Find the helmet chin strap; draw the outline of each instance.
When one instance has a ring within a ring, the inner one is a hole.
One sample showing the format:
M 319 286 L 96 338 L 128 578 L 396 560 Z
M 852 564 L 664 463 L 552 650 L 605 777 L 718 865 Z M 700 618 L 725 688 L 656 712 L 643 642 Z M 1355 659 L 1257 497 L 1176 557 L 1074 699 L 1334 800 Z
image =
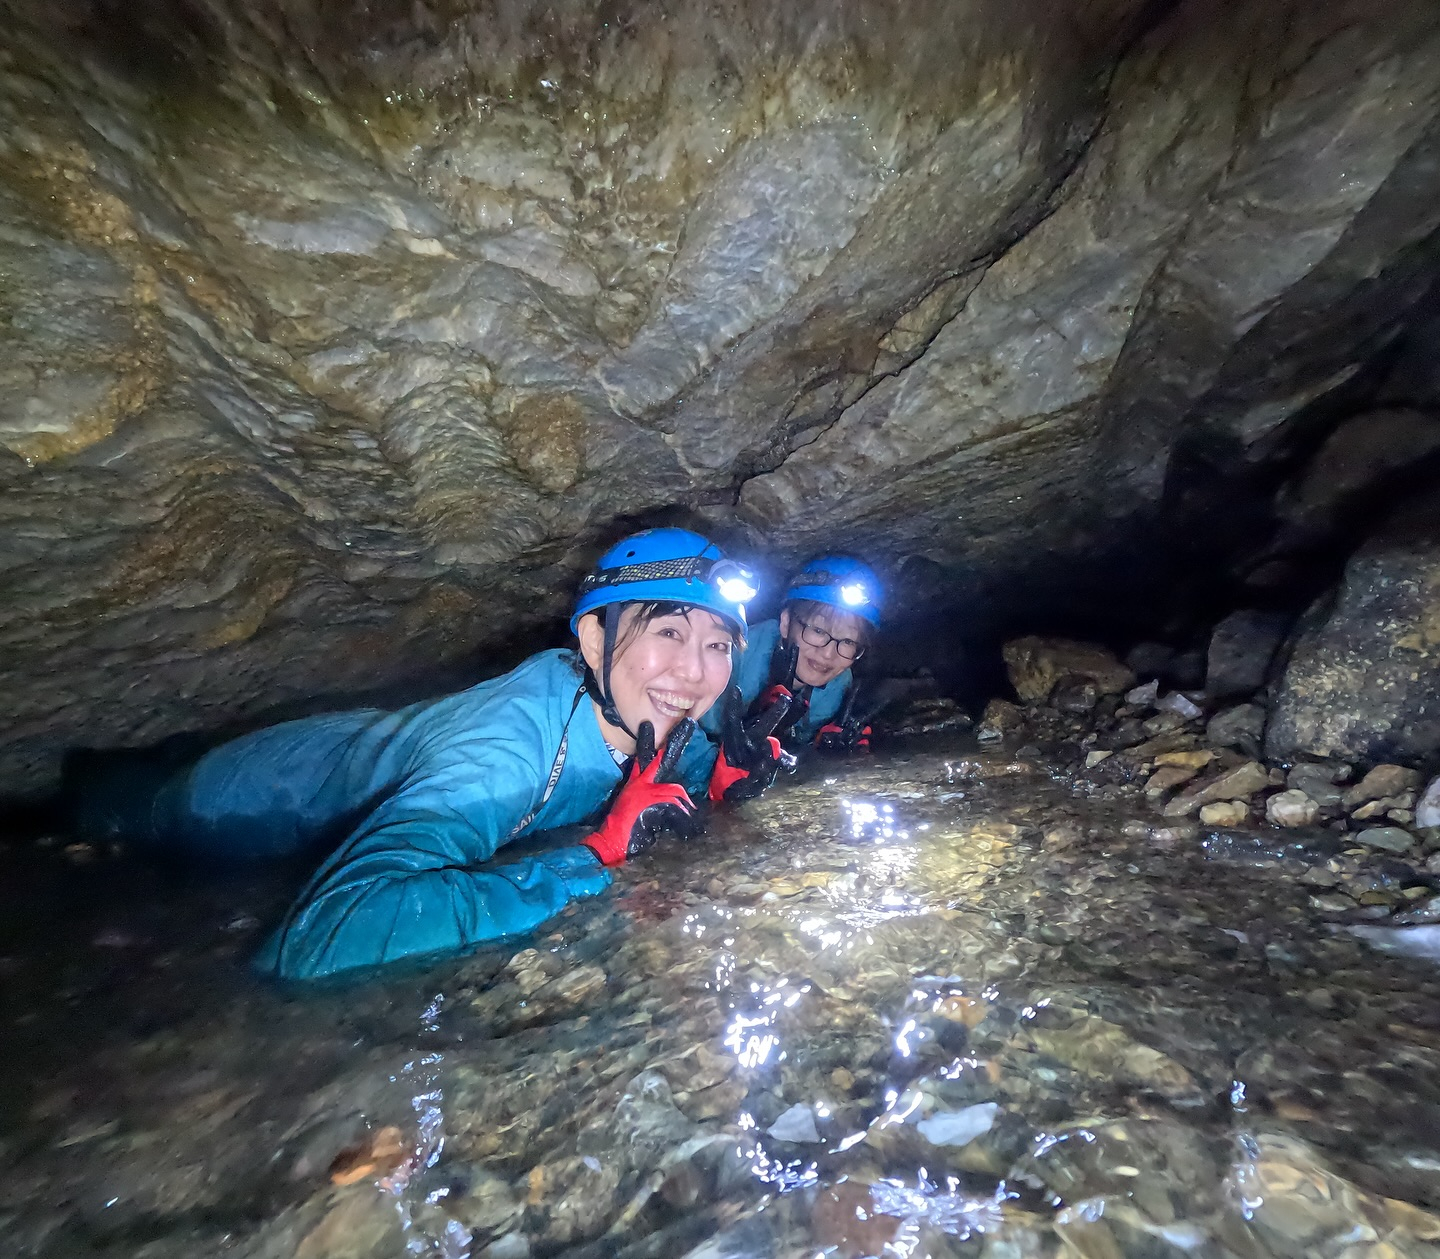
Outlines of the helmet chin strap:
M 604 609 L 603 621 L 604 633 L 601 672 L 598 679 L 587 663 L 584 676 L 585 689 L 599 706 L 602 718 L 610 725 L 621 730 L 632 739 L 637 738 L 635 732 L 630 729 L 618 712 L 610 688 L 611 673 L 622 606 L 618 604 L 609 604 Z

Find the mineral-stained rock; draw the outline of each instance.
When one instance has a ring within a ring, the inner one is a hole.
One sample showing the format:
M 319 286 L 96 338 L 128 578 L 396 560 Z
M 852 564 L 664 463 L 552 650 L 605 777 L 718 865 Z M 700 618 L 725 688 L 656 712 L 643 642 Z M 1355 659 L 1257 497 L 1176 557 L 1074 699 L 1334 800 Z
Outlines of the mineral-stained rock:
M 1225 827 L 1242 825 L 1249 818 L 1249 808 L 1246 802 L 1241 800 L 1211 802 L 1200 807 L 1199 816 L 1202 824 Z
M 983 742 L 993 742 L 1024 730 L 1024 712 L 1012 702 L 993 698 L 987 705 L 976 728 L 977 738 Z
M 1164 812 L 1167 817 L 1181 817 L 1190 815 L 1203 805 L 1213 802 L 1242 800 L 1269 786 L 1268 772 L 1259 762 L 1251 761 L 1189 789 L 1166 805 Z
M 1120 594 L 1153 609 L 1159 554 L 1137 563 L 1134 541 L 1191 534 L 1185 511 L 1288 456 L 1303 407 L 1365 373 L 1431 288 L 1440 178 L 1431 160 L 1440 13 L 1412 0 L 1147 4 L 1144 0 L 973 0 L 961 21 L 924 0 L 743 0 L 727 5 L 483 3 L 331 6 L 232 0 L 130 6 L 4 1 L 0 102 L 0 489 L 5 513 L 0 610 L 0 764 L 7 791 L 44 792 L 70 746 L 136 744 L 266 720 L 278 706 L 351 702 L 375 688 L 460 686 L 559 635 L 577 578 L 606 539 L 634 523 L 693 514 L 727 541 L 785 564 L 825 547 L 864 549 L 894 578 L 898 606 L 967 609 L 1066 611 Z
M 1301 753 L 1358 760 L 1417 759 L 1440 750 L 1440 568 L 1440 507 L 1426 500 L 1398 511 L 1348 562 L 1338 592 L 1314 605 L 1304 617 L 1275 699 L 1265 737 L 1268 756 L 1287 760 Z
M 1207 659 L 1206 692 L 1211 700 L 1220 701 L 1249 695 L 1264 684 L 1269 665 L 1282 640 L 1290 618 L 1283 615 L 1250 609 L 1241 609 L 1224 618 L 1212 632 Z
M 1194 779 L 1199 772 L 1198 767 L 1174 766 L 1162 766 L 1144 783 L 1147 796 L 1156 797 L 1174 789 Z
M 1098 645 L 1063 639 L 1050 639 L 1031 636 L 1006 643 L 1002 651 L 1011 683 L 1023 702 L 1038 702 L 1047 699 L 1059 681 L 1070 677 L 1088 679 L 1100 694 L 1120 694 L 1135 684 L 1135 675 L 1106 649 Z
M 1394 764 L 1382 764 L 1374 767 L 1354 786 L 1345 792 L 1342 798 L 1342 805 L 1348 810 L 1352 810 L 1366 803 L 1400 795 L 1417 787 L 1421 781 L 1418 771 Z

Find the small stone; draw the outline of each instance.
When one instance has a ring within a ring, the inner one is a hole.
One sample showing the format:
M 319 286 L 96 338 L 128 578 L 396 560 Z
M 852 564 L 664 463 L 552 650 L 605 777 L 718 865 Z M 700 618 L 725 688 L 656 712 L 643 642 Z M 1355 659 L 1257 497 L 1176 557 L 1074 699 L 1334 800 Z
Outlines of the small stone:
M 1099 751 L 1091 751 L 1086 754 L 1085 763 L 1085 767 L 1087 770 L 1095 767 L 1114 754 L 1112 750 L 1101 750 Z
M 1319 805 L 1301 790 L 1287 790 L 1269 798 L 1266 803 L 1266 817 L 1273 824 L 1284 827 L 1300 827 L 1314 824 L 1319 814 Z
M 1351 814 L 1352 820 L 1362 821 L 1382 816 L 1394 810 L 1409 811 L 1414 805 L 1414 792 L 1407 791 L 1395 796 L 1384 797 L 1372 800 L 1360 806 Z
M 1287 776 L 1286 783 L 1288 788 L 1301 791 L 1314 800 L 1321 811 L 1338 808 L 1343 794 L 1343 789 L 1335 785 L 1335 779 L 1346 767 L 1333 763 L 1302 763 L 1293 767 Z
M 1150 837 L 1152 828 L 1149 823 L 1139 820 L 1130 820 L 1123 824 L 1121 831 L 1122 836 L 1136 840 L 1144 840 Z
M 1189 750 L 1187 751 L 1174 751 L 1158 753 L 1155 757 L 1155 764 L 1160 767 L 1170 766 L 1192 768 L 1198 771 L 1206 767 L 1216 757 L 1212 750 Z
M 1173 692 L 1156 701 L 1156 707 L 1162 711 L 1172 712 L 1188 721 L 1202 716 L 1203 712 L 1200 706 L 1182 693 L 1178 692 Z
M 1413 823 L 1415 815 L 1412 809 L 1406 808 L 1394 808 L 1387 811 L 1386 815 L 1388 819 L 1402 826 Z
M 1417 826 L 1423 828 L 1440 827 L 1440 774 L 1431 780 L 1418 800 L 1415 811 L 1415 821 Z
M 1373 800 L 1400 795 L 1402 792 L 1419 787 L 1420 776 L 1417 771 L 1393 764 L 1382 764 L 1376 766 L 1357 784 L 1344 794 L 1342 804 L 1348 811 Z
M 816 1126 L 813 1109 L 805 1103 L 797 1103 L 782 1113 L 767 1130 L 768 1134 L 778 1140 L 798 1144 L 802 1143 L 809 1144 L 817 1143 L 821 1140 Z
M 1062 851 L 1071 847 L 1081 838 L 1079 828 L 1072 823 L 1065 822 L 1044 831 L 1042 843 L 1047 852 Z
M 1094 709 L 1099 699 L 1099 693 L 1094 682 L 1088 678 L 1070 675 L 1062 678 L 1058 681 L 1050 697 L 1050 702 L 1058 711 L 1075 715 L 1087 715 Z
M 1163 711 L 1141 723 L 1143 730 L 1152 737 L 1180 730 L 1186 724 L 1187 719 L 1175 711 Z
M 1337 886 L 1341 880 L 1338 872 L 1324 866 L 1308 868 L 1300 877 L 1299 881 L 1302 885 L 1323 888 L 1331 888 Z
M 996 742 L 1023 729 L 1025 722 L 1023 711 L 1016 704 L 1000 699 L 992 699 L 986 706 L 976 730 L 976 738 L 982 742 Z
M 1236 747 L 1250 756 L 1258 756 L 1266 720 L 1266 711 L 1257 704 L 1247 703 L 1223 710 L 1212 718 L 1206 728 L 1206 737 L 1211 744 L 1218 747 Z
M 959 1111 L 936 1111 L 916 1124 L 920 1134 L 934 1146 L 962 1147 L 991 1129 L 999 1107 L 996 1102 L 974 1104 Z
M 1199 825 L 1190 821 L 1174 821 L 1169 824 L 1153 828 L 1150 835 L 1151 842 L 1162 844 L 1191 841 L 1199 836 Z
M 830 1074 L 830 1084 L 840 1093 L 849 1093 L 855 1085 L 855 1077 L 852 1072 L 843 1067 L 837 1067 Z
M 1138 707 L 1150 707 L 1154 706 L 1158 697 L 1159 685 L 1157 678 L 1134 688 L 1125 694 L 1124 698 L 1126 704 Z
M 1242 824 L 1249 818 L 1249 806 L 1242 800 L 1210 802 L 1200 808 L 1200 819 L 1205 825 L 1216 826 L 1234 826 Z
M 1164 812 L 1166 816 L 1188 816 L 1201 806 L 1214 801 L 1240 800 L 1254 794 L 1269 785 L 1268 772 L 1258 761 L 1249 761 L 1197 788 L 1193 788 L 1166 804 Z
M 1194 779 L 1199 773 L 1198 768 L 1189 768 L 1177 765 L 1168 765 L 1160 768 L 1146 781 L 1145 790 L 1147 796 L 1158 797 Z
M 1338 893 L 1326 894 L 1311 896 L 1309 902 L 1312 908 L 1319 912 L 1337 914 L 1345 914 L 1353 912 L 1356 904 L 1347 897 Z
M 515 1231 L 502 1236 L 481 1251 L 478 1259 L 530 1259 L 531 1250 L 528 1238 L 523 1232 Z
M 1356 841 L 1369 847 L 1400 853 L 1406 852 L 1413 846 L 1414 838 L 1409 832 L 1397 827 L 1379 827 L 1362 830 L 1353 837 Z

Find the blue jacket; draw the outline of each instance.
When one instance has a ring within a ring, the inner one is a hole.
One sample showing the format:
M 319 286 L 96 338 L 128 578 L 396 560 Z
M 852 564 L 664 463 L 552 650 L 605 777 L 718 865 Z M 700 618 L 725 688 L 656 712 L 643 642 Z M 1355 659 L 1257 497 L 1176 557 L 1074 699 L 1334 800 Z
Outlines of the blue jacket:
M 255 962 L 260 970 L 286 979 L 309 979 L 395 961 L 461 953 L 482 942 L 529 932 L 578 897 L 596 895 L 611 879 L 589 848 L 576 845 L 480 870 L 499 848 L 520 835 L 585 821 L 607 805 L 622 774 L 602 736 L 573 652 L 541 652 L 514 670 L 455 695 L 389 712 L 365 710 L 302 719 L 262 730 L 215 749 L 162 792 L 154 813 L 156 838 L 193 856 L 232 859 L 296 853 L 338 831 L 349 835 L 321 866 Z
M 779 620 L 770 620 L 754 625 L 747 634 L 747 646 L 732 665 L 731 683 L 740 687 L 743 710 L 747 710 L 770 684 L 772 660 L 780 640 Z M 719 751 L 723 702 L 717 702 L 700 720 L 701 728 L 707 738 L 694 737 L 679 765 L 679 776 L 697 802 L 705 790 Z M 802 747 L 812 744 L 821 727 L 839 712 L 852 679 L 852 672 L 848 668 L 823 687 L 809 690 L 809 710 L 785 738 L 788 743 Z

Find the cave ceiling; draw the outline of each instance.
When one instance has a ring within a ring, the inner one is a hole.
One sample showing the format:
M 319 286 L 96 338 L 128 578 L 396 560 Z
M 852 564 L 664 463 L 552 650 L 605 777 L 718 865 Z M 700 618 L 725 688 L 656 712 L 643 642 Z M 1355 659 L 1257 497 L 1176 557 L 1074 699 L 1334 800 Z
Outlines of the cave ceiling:
M 67 747 L 137 743 L 244 722 L 291 702 L 347 694 L 551 639 L 597 546 L 636 521 L 692 520 L 775 568 L 824 546 L 862 549 L 896 581 L 901 608 L 974 609 L 1001 588 L 1043 595 L 1084 579 L 1086 558 L 1192 522 L 1175 468 L 1203 463 L 1217 493 L 1308 439 L 1310 418 L 1396 347 L 1432 295 L 1440 214 L 1440 6 L 1396 0 L 1149 2 L 1138 0 L 733 0 L 729 3 L 334 3 L 318 0 L 182 0 L 137 5 L 0 3 L 0 584 L 0 760 L 11 796 L 43 789 Z

